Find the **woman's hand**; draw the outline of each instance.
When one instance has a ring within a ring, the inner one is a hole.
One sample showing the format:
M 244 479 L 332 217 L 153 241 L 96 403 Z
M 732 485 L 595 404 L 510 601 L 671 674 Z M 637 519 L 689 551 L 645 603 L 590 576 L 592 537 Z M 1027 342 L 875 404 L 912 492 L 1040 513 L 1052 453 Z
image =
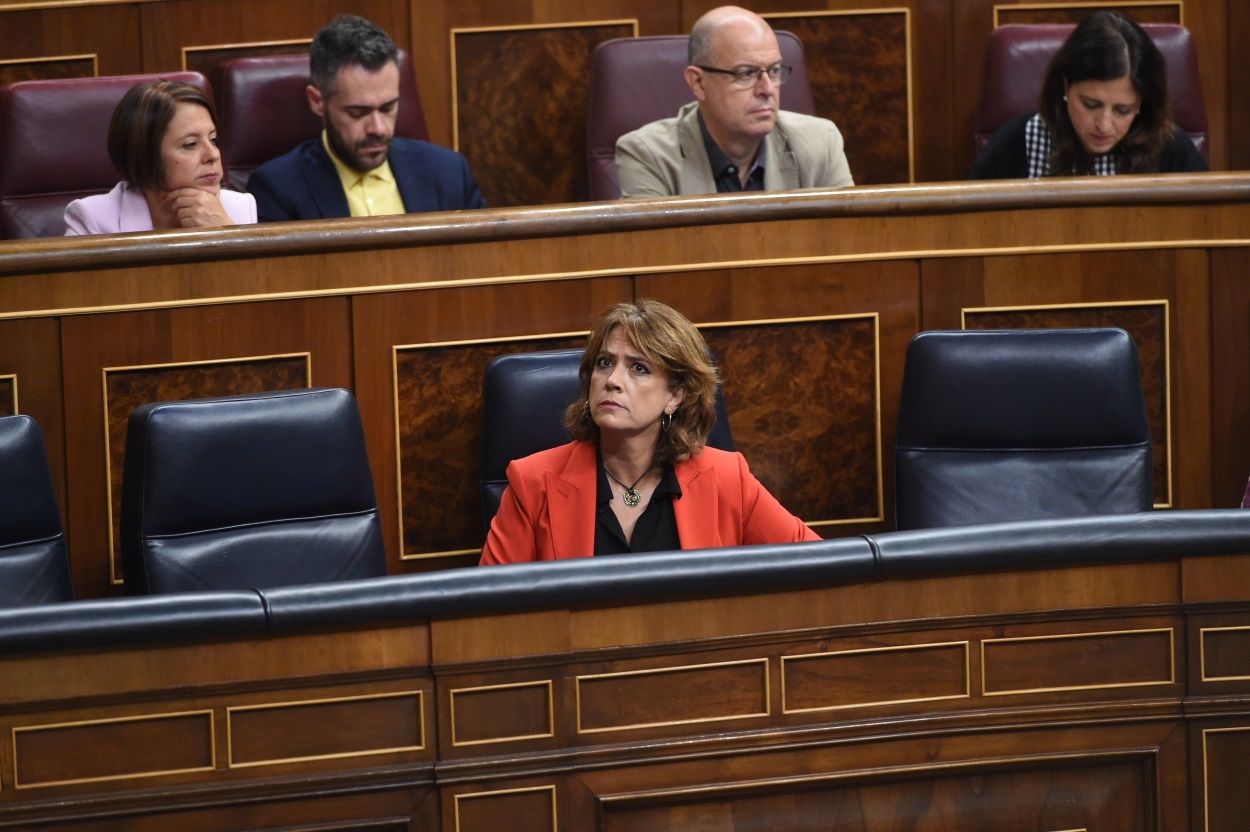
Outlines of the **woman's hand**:
M 218 193 L 191 187 L 186 187 L 173 190 L 166 194 L 164 205 L 166 213 L 171 219 L 175 227 L 214 227 L 234 224 L 222 205 Z

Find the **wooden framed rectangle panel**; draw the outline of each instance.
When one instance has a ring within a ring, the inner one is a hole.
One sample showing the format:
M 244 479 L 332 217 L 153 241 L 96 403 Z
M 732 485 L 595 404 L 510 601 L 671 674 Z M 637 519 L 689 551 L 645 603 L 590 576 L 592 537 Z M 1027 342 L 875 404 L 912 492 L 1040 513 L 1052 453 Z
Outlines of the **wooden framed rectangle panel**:
M 1078 633 L 1066 633 L 985 639 L 981 640 L 982 694 L 986 696 L 1106 689 L 1176 684 L 1174 634 L 1172 627 Z

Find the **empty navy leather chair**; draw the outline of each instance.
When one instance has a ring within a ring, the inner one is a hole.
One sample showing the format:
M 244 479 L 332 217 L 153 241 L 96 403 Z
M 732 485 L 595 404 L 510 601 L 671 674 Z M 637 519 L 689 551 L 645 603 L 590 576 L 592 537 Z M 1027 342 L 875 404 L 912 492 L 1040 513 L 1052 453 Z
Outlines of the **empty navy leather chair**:
M 0 608 L 73 600 L 65 537 L 50 477 L 42 433 L 37 424 L 27 415 L 0 417 Z
M 1152 506 L 1151 439 L 1147 423 L 1136 349 L 1131 337 L 1121 329 L 1071 330 L 931 331 L 916 335 L 907 351 L 896 443 L 896 519 L 899 530 L 1017 520 L 1146 511 Z
M 122 542 L 125 585 L 131 594 L 256 588 L 381 576 L 386 570 L 378 514 L 359 413 L 353 395 L 342 389 L 297 389 L 220 398 L 144 404 L 132 413 L 128 425 L 123 487 Z
M 580 363 L 584 349 L 508 354 L 495 359 L 487 368 L 484 385 L 481 480 L 484 528 L 488 531 L 507 483 L 506 470 L 510 461 L 569 442 L 571 438 L 563 425 L 563 411 L 578 395 Z M 708 445 L 724 450 L 735 450 L 722 392 L 718 388 L 716 398 L 716 419 L 708 440 Z

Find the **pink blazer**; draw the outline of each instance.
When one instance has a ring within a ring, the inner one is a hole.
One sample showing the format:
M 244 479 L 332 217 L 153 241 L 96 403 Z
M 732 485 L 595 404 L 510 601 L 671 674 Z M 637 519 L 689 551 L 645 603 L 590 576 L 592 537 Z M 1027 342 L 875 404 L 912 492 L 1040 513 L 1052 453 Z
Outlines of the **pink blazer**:
M 66 236 L 142 231 L 154 230 L 150 212 L 141 190 L 129 187 L 125 182 L 119 182 L 110 192 L 74 200 L 65 208 Z M 221 204 L 235 224 L 253 224 L 257 222 L 256 200 L 252 195 L 223 189 L 220 194 Z
M 482 552 L 481 565 L 593 556 L 596 516 L 597 463 L 595 446 L 584 442 L 574 442 L 511 462 L 507 471 L 508 483 Z M 683 496 L 672 503 L 682 550 L 768 543 L 783 543 L 820 540 L 818 536 L 784 508 L 750 472 L 744 456 L 707 447 L 697 455 L 674 466 Z

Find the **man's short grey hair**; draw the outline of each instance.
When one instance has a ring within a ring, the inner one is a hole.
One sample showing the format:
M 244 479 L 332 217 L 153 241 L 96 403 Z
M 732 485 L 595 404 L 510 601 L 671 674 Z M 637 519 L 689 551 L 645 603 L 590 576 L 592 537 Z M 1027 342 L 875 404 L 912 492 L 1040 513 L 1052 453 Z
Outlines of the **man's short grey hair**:
M 310 48 L 311 83 L 325 96 L 333 94 L 338 71 L 347 66 L 360 66 L 371 72 L 379 70 L 388 63 L 398 61 L 398 47 L 383 29 L 367 19 L 354 15 L 341 15 L 334 18 L 315 35 Z
M 698 21 L 691 30 L 688 47 L 688 65 L 695 66 L 708 63 L 711 59 L 710 52 L 710 43 L 716 27 L 712 23 L 705 21 Z

